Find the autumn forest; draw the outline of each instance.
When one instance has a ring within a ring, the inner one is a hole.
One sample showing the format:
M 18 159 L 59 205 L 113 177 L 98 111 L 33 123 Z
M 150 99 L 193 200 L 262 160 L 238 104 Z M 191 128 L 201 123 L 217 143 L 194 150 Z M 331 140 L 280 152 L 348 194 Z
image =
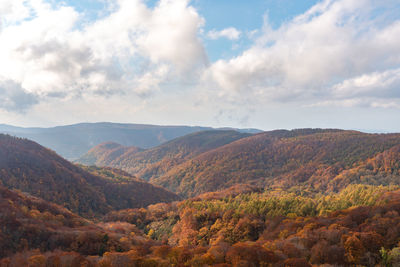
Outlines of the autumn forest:
M 0 267 L 34 266 L 90 266 L 97 267 L 140 266 L 286 266 L 290 267 L 325 266 L 400 266 L 400 134 L 370 134 L 361 132 L 335 129 L 306 129 L 266 131 L 241 131 L 233 129 L 202 129 L 182 133 L 156 144 L 143 146 L 121 144 L 112 139 L 94 145 L 74 160 L 67 160 L 60 156 L 56 147 L 48 148 L 28 139 L 0 133 Z M 69 146 L 63 146 L 63 153 L 74 153 L 66 150 Z

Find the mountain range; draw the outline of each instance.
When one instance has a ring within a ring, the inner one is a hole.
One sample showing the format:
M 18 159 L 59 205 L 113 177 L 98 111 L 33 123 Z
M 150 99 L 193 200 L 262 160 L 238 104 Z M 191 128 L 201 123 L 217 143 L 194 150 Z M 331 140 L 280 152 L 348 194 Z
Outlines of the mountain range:
M 134 147 L 126 147 L 119 144 L 106 142 L 95 147 L 76 161 L 79 163 L 89 165 L 110 166 L 124 170 L 128 172 L 137 174 L 144 179 L 149 180 L 153 177 L 157 177 L 168 171 L 171 167 L 184 162 L 202 153 L 219 147 L 240 139 L 252 135 L 247 133 L 241 133 L 231 130 L 210 130 L 206 131 L 202 131 L 186 135 L 175 139 L 154 148 L 145 150 Z
M 277 266 L 399 266 L 400 259 L 400 134 L 373 134 L 335 129 L 314 129 L 280 130 L 257 133 L 249 133 L 226 129 L 193 132 L 149 148 L 120 144 L 109 139 L 93 148 L 73 164 L 53 151 L 27 139 L 0 134 L 0 266 Z
M 400 134 L 370 134 L 354 131 L 349 131 L 330 129 L 300 129 L 291 131 L 283 130 L 265 132 L 252 135 L 239 133 L 232 131 L 219 132 L 215 131 L 205 131 L 184 136 L 152 149 L 141 151 L 134 148 L 128 148 L 118 145 L 110 146 L 106 144 L 100 145 L 90 150 L 79 162 L 86 163 L 82 159 L 89 158 L 94 160 L 89 163 L 123 169 L 130 173 L 155 184 L 160 185 L 185 197 L 191 197 L 202 193 L 224 189 L 237 184 L 253 184 L 261 187 L 282 188 L 290 188 L 296 186 L 318 191 L 337 191 L 351 183 L 360 182 L 370 184 L 387 183 L 399 183 L 389 177 L 395 174 L 377 167 L 370 167 L 372 162 L 380 162 L 375 164 L 389 164 L 382 159 L 396 152 L 400 143 Z M 117 150 L 122 153 L 113 153 Z
M 33 127 L 29 128 L 11 126 L 11 125 L 0 124 L 0 133 L 7 134 L 32 140 L 44 146 L 53 150 L 63 157 L 70 160 L 75 160 L 84 154 L 91 148 L 101 143 L 111 141 L 127 146 L 136 146 L 145 149 L 157 146 L 165 142 L 184 135 L 195 132 L 205 130 L 211 130 L 211 127 L 188 126 L 166 126 L 139 124 L 127 124 L 103 122 L 97 123 L 84 123 L 46 128 Z M 236 129 L 240 131 L 252 133 L 260 132 L 260 130 L 254 129 Z

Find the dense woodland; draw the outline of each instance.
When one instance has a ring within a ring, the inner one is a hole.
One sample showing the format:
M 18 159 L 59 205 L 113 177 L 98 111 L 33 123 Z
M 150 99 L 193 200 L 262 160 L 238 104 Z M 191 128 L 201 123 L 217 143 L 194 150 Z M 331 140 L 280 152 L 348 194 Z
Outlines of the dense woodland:
M 400 266 L 400 134 L 367 134 L 354 131 L 304 129 L 292 131 L 273 131 L 249 136 L 229 131 L 197 133 L 182 137 L 155 148 L 147 150 L 137 149 L 132 155 L 132 162 L 138 162 L 136 175 L 109 167 L 73 165 L 32 141 L 0 135 L 0 164 L 2 185 L 0 189 L 0 266 L 313 266 Z M 91 160 L 106 162 L 115 155 L 124 156 L 125 147 L 110 142 L 91 150 Z M 142 177 L 179 193 L 181 199 L 173 193 L 145 182 Z M 146 203 L 141 199 L 152 199 Z
M 32 266 L 44 266 L 57 263 L 61 266 L 80 266 L 84 263 L 90 266 L 246 266 L 307 266 L 324 264 L 373 266 L 379 264 L 386 266 L 400 264 L 400 249 L 398 245 L 400 234 L 400 192 L 394 187 L 354 185 L 337 194 L 304 197 L 291 193 L 276 192 L 250 193 L 238 193 L 237 188 L 218 193 L 219 198 L 210 197 L 206 194 L 193 199 L 167 204 L 154 204 L 145 209 L 134 209 L 112 212 L 104 217 L 104 223 L 94 224 L 58 207 L 39 200 L 8 191 L 2 191 L 2 212 L 12 208 L 16 216 L 2 223 L 3 240 L 13 240 L 13 242 L 1 242 L 6 245 L 3 253 L 9 256 L 1 261 L 2 266 L 13 266 L 10 264 L 38 264 Z
M 69 162 L 60 157 L 55 153 L 31 141 L 4 135 L 0 135 L 0 185 L 10 188 L 18 189 L 44 199 L 64 206 L 74 212 L 87 217 L 99 216 L 112 210 L 133 207 L 141 207 L 160 202 L 167 202 L 179 199 L 175 194 L 141 180 L 121 171 L 108 169 L 104 171 L 84 169 Z
M 390 161 L 389 157 L 397 158 L 400 142 L 400 134 L 369 134 L 353 131 L 310 129 L 300 129 L 291 131 L 281 130 L 266 132 L 250 136 L 229 131 L 225 132 L 209 131 L 187 135 L 155 148 L 140 152 L 128 152 L 113 158 L 103 145 L 96 147 L 86 155 L 98 159 L 98 166 L 108 166 L 122 169 L 138 177 L 151 181 L 185 197 L 191 197 L 203 193 L 228 188 L 236 184 L 252 184 L 262 187 L 282 188 L 286 189 L 296 186 L 309 190 L 322 191 L 337 191 L 352 183 L 373 184 L 397 184 L 395 177 L 399 174 L 391 172 L 399 166 L 380 166 L 396 164 L 396 161 Z
M 237 132 L 232 130 L 215 130 L 213 131 L 203 131 L 190 134 L 173 140 L 151 149 L 145 150 L 135 147 L 125 147 L 119 144 L 106 142 L 94 147 L 83 156 L 76 162 L 87 165 L 107 166 L 122 169 L 132 174 L 134 173 L 144 179 L 149 180 L 154 177 L 158 177 L 164 174 L 174 166 L 184 162 L 202 153 L 225 145 L 242 138 L 250 136 L 250 134 Z

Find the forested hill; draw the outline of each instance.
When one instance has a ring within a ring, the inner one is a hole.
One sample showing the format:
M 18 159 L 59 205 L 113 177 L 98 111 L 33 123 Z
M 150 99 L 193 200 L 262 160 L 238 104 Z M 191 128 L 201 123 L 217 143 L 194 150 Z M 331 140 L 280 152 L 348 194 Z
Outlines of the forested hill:
M 106 169 L 91 169 L 85 170 L 65 160 L 53 152 L 29 140 L 4 135 L 0 135 L 0 182 L 3 186 L 20 190 L 61 205 L 83 216 L 90 217 L 103 214 L 111 210 L 136 207 L 143 207 L 153 203 L 173 201 L 179 199 L 175 194 L 129 175 L 118 170 Z
M 30 128 L 14 127 L 6 125 L 0 125 L 0 132 L 32 140 L 55 151 L 62 156 L 70 160 L 75 160 L 85 153 L 91 148 L 96 145 L 104 142 L 111 141 L 119 143 L 126 146 L 137 146 L 143 148 L 148 148 L 156 146 L 167 141 L 183 135 L 202 130 L 211 129 L 207 127 L 170 126 L 145 125 L 139 124 L 100 123 L 81 123 L 72 125 L 60 126 L 49 128 Z
M 62 207 L 17 190 L 11 191 L 0 184 L 0 266 L 306 266 L 400 266 L 400 134 L 366 134 L 354 131 L 306 129 L 291 131 L 278 130 L 241 138 L 205 152 L 190 152 L 205 143 L 205 136 L 180 148 L 174 145 L 167 150 L 175 153 L 155 153 L 153 165 L 180 156 L 184 161 L 175 165 L 164 174 L 152 179 L 156 182 L 164 182 L 184 196 L 195 196 L 184 200 L 125 209 L 137 201 L 153 197 L 154 203 L 163 197 L 176 200 L 176 195 L 151 185 L 121 170 L 105 167 L 74 165 L 32 141 L 0 135 L 0 177 L 3 184 L 58 203 L 85 216 L 102 215 L 109 211 L 104 217 L 96 216 L 97 223 L 76 215 Z M 119 148 L 118 144 L 108 143 L 102 148 Z
M 398 173 L 400 157 L 397 151 L 400 144 L 400 134 L 369 134 L 353 131 L 329 130 L 307 130 L 265 132 L 256 135 L 241 139 L 226 145 L 201 154 L 174 167 L 160 177 L 154 177 L 150 179 L 153 183 L 158 184 L 184 196 L 194 196 L 201 193 L 218 190 L 242 183 L 249 183 L 262 186 L 286 188 L 295 187 L 322 192 L 326 190 L 336 191 L 352 183 L 378 184 L 399 183 L 400 179 Z M 377 167 L 380 163 L 389 167 Z M 389 154 L 391 160 L 385 160 Z
M 400 232 L 398 227 L 400 223 L 400 207 L 398 186 L 390 187 L 382 186 L 350 185 L 339 193 L 317 194 L 297 193 L 271 190 L 261 193 L 241 193 L 236 196 L 237 188 L 231 189 L 176 203 L 153 205 L 145 209 L 122 210 L 108 214 L 105 220 L 114 221 L 125 221 L 136 225 L 154 239 L 167 241 L 170 246 L 163 247 L 163 259 L 172 264 L 177 247 L 186 248 L 180 261 L 182 265 L 195 266 L 250 266 L 399 266 L 400 262 L 399 251 Z
M 0 185 L 0 208 L 1 212 L 0 221 L 1 230 L 0 237 L 0 258 L 5 256 L 27 248 L 37 248 L 49 246 L 47 249 L 66 249 L 72 246 L 73 239 L 77 239 L 78 236 L 85 232 L 94 232 L 97 234 L 102 231 L 90 222 L 57 205 L 23 193 L 11 191 Z M 49 242 L 49 238 L 52 238 L 52 242 Z
M 146 180 L 163 175 L 166 172 L 173 167 L 187 160 L 207 151 L 220 147 L 245 137 L 251 136 L 251 134 L 238 132 L 231 130 L 215 130 L 211 131 L 202 131 L 186 135 L 175 139 L 154 148 L 142 151 L 135 147 L 126 147 L 113 143 L 108 142 L 99 145 L 93 148 L 76 162 L 88 165 L 94 164 L 98 166 L 109 166 L 122 169 L 132 174 L 137 175 Z
M 134 146 L 146 149 L 157 146 L 163 143 L 178 137 L 195 132 L 206 130 L 212 130 L 212 127 L 186 126 L 166 126 L 139 124 L 127 124 L 104 122 L 99 123 L 82 123 L 70 125 L 47 128 L 26 128 L 0 124 L 0 133 L 8 134 L 19 137 L 27 138 L 55 151 L 63 157 L 69 160 L 76 160 L 94 146 L 104 142 L 115 142 L 125 146 Z M 256 129 L 239 129 L 239 131 L 255 133 L 261 131 Z
M 104 253 L 118 251 L 128 251 L 134 248 L 134 244 L 141 244 L 143 247 L 160 244 L 143 236 L 135 226 L 127 223 L 116 222 L 108 223 L 97 223 L 81 217 L 60 206 L 27 194 L 10 190 L 0 185 L 0 266 L 109 266 L 106 262 L 97 264 L 92 264 L 83 256 L 90 255 L 100 260 Z M 15 255 L 11 262 L 3 257 Z M 127 266 L 123 264 L 117 266 Z
M 113 142 L 104 142 L 92 148 L 75 162 L 89 166 L 93 165 L 100 166 L 113 166 L 112 162 L 123 155 L 128 153 L 131 154 L 135 154 L 138 152 L 144 151 L 145 150 L 134 146 L 124 146 L 120 144 Z

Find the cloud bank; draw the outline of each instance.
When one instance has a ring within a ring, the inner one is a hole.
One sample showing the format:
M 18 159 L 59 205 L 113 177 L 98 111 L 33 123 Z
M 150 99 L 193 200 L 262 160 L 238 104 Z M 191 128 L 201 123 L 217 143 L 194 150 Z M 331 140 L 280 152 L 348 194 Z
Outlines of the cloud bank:
M 118 0 L 108 15 L 96 21 L 85 24 L 81 23 L 83 14 L 78 13 L 74 8 L 60 4 L 51 4 L 43 0 L 18 1 L 6 0 L 0 2 L 1 21 L 0 42 L 0 84 L 12 82 L 19 91 L 36 98 L 44 100 L 53 97 L 71 98 L 89 95 L 131 94 L 143 96 L 159 90 L 159 84 L 167 79 L 175 79 L 180 75 L 185 75 L 206 65 L 207 59 L 203 46 L 198 37 L 198 32 L 204 21 L 194 8 L 190 6 L 187 0 L 162 0 L 153 8 L 148 8 L 142 0 Z M 3 108 L 9 107 L 2 104 Z
M 149 7 L 144 0 L 117 0 L 111 3 L 103 16 L 91 21 L 86 19 L 84 14 L 61 2 L 41 0 L 1 0 L 0 8 L 0 109 L 18 113 L 25 112 L 34 106 L 58 100 L 69 101 L 101 98 L 105 101 L 112 97 L 115 104 L 119 97 L 124 105 L 135 105 L 142 99 L 153 95 L 181 97 L 180 90 L 185 92 L 182 102 L 197 100 L 196 105 L 204 105 L 208 109 L 211 103 L 217 103 L 219 111 L 225 107 L 232 109 L 232 105 L 247 110 L 272 104 L 289 103 L 294 106 L 317 107 L 333 106 L 381 108 L 400 108 L 400 9 L 396 0 L 379 1 L 375 0 L 327 0 L 319 2 L 307 11 L 285 22 L 276 29 L 271 26 L 266 16 L 262 29 L 247 29 L 252 33 L 251 44 L 241 48 L 237 56 L 209 63 L 205 44 L 206 40 L 224 38 L 234 42 L 244 37 L 242 32 L 232 26 L 221 30 L 214 30 L 204 33 L 206 22 L 189 0 L 161 0 L 153 7 Z
M 218 88 L 220 97 L 240 102 L 245 101 L 266 103 L 293 102 L 316 102 L 320 105 L 338 104 L 342 103 L 347 106 L 363 104 L 374 106 L 390 97 L 393 103 L 399 103 L 399 81 L 398 68 L 400 64 L 400 22 L 398 14 L 395 19 L 390 19 L 394 13 L 399 11 L 395 1 L 352 0 L 334 1 L 326 0 L 317 4 L 305 13 L 273 30 L 266 19 L 263 29 L 251 47 L 238 56 L 227 60 L 218 60 L 204 73 L 204 80 L 208 87 Z

